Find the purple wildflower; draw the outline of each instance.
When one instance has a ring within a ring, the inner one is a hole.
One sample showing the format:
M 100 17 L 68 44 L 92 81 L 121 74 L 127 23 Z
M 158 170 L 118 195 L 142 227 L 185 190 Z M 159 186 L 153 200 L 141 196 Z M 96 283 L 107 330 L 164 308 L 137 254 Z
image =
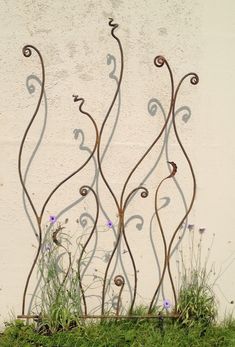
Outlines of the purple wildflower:
M 51 244 L 50 243 L 46 243 L 44 246 L 44 252 L 47 253 L 45 252 L 50 252 L 52 247 L 51 248 Z
M 55 215 L 51 215 L 49 219 L 50 223 L 55 224 L 56 220 L 57 222 L 57 217 Z
M 205 232 L 206 228 L 199 228 L 199 233 L 202 234 Z
M 112 228 L 113 226 L 113 225 L 112 221 L 108 220 L 110 221 L 107 221 L 106 225 L 108 228 Z
M 171 306 L 171 304 L 169 300 L 165 299 L 163 301 L 163 305 L 164 309 L 169 309 Z

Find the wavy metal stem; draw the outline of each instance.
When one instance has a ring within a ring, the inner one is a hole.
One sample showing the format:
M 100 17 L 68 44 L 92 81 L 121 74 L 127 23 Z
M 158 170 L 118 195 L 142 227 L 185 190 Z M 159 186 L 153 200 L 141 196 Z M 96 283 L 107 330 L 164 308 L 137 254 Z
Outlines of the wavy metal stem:
M 37 114 L 41 103 L 44 91 L 45 81 L 45 71 L 43 59 L 41 55 L 41 54 L 37 48 L 31 45 L 25 45 L 22 50 L 23 55 L 28 58 L 32 55 L 32 48 L 38 55 L 40 60 L 42 72 L 42 81 L 40 94 L 38 102 L 36 108 L 32 117 L 26 129 L 21 142 L 19 151 L 18 160 L 18 170 L 21 184 L 33 211 L 38 222 L 40 220 L 35 207 L 29 194 L 25 185 L 23 178 L 21 165 L 23 148 L 28 133 Z
M 158 195 L 160 188 L 165 180 L 174 177 L 177 171 L 177 167 L 175 163 L 173 162 L 167 162 L 172 166 L 172 170 L 170 174 L 171 175 L 169 175 L 163 179 L 162 179 L 157 188 L 155 194 L 155 212 L 159 226 L 163 242 L 164 248 L 164 264 L 162 274 L 150 304 L 148 312 L 149 314 L 152 312 L 154 303 L 159 290 L 163 282 L 164 277 L 168 262 L 167 245 L 165 236 L 160 217 L 158 211 Z
M 175 310 L 177 309 L 177 299 L 176 292 L 172 275 L 170 267 L 170 259 L 171 249 L 175 238 L 181 226 L 189 214 L 192 208 L 195 199 L 196 193 L 196 179 L 192 164 L 188 155 L 182 143 L 178 134 L 178 133 L 175 120 L 175 105 L 177 98 L 178 93 L 181 86 L 183 82 L 187 77 L 192 76 L 190 80 L 191 84 L 195 85 L 199 83 L 199 78 L 197 74 L 193 73 L 188 73 L 181 79 L 176 89 L 174 100 L 173 109 L 173 126 L 175 134 L 177 141 L 180 146 L 183 153 L 187 161 L 192 175 L 193 181 L 193 191 L 191 201 L 187 211 L 175 230 L 169 244 L 168 249 L 167 255 L 168 261 L 167 265 L 168 271 L 169 276 L 174 296 Z
M 28 133 L 37 114 L 41 103 L 44 91 L 45 81 L 45 72 L 43 59 L 39 50 L 35 47 L 31 45 L 24 46 L 22 51 L 24 56 L 28 58 L 32 55 L 32 49 L 38 54 L 40 60 L 42 72 L 42 81 L 40 94 L 38 102 L 36 108 L 32 117 L 26 129 L 21 142 L 20 147 L 18 158 L 18 171 L 21 184 L 24 192 L 29 202 L 37 221 L 38 228 L 39 232 L 38 236 L 38 247 L 37 252 L 32 265 L 28 274 L 25 285 L 23 294 L 22 307 L 22 315 L 26 314 L 25 313 L 25 304 L 28 287 L 31 276 L 38 259 L 40 252 L 42 240 L 42 233 L 40 224 L 41 220 L 36 210 L 35 206 L 25 185 L 22 173 L 22 154 L 24 146 L 25 141 Z
M 112 252 L 105 270 L 104 278 L 103 282 L 102 293 L 101 312 L 102 315 L 104 315 L 105 296 L 107 279 L 108 272 L 113 258 L 119 244 L 121 239 L 123 228 L 123 215 L 120 215 L 119 218 L 118 226 L 118 230 L 117 239 L 114 248 Z
M 141 189 L 142 190 L 141 195 L 142 198 L 146 198 L 148 195 L 149 194 L 147 189 L 144 187 L 137 187 L 130 192 L 126 199 L 124 203 L 123 216 L 123 235 L 127 249 L 128 249 L 129 255 L 130 256 L 134 272 L 134 282 L 133 297 L 129 311 L 129 314 L 132 314 L 133 309 L 136 298 L 137 290 L 137 270 L 133 255 L 130 248 L 129 243 L 128 243 L 125 231 L 125 224 L 124 219 L 126 208 L 128 204 L 128 201 L 133 194 L 137 191 Z
M 96 215 L 93 227 L 89 236 L 87 240 L 82 249 L 80 256 L 78 260 L 78 276 L 79 284 L 82 296 L 82 298 L 84 306 L 84 314 L 86 315 L 88 314 L 86 301 L 85 294 L 83 287 L 82 282 L 80 271 L 81 261 L 84 253 L 95 231 L 97 226 L 97 222 L 99 217 L 99 207 L 98 198 L 94 190 L 89 186 L 85 186 L 87 185 L 80 187 L 80 193 L 82 196 L 86 196 L 88 194 L 88 190 L 92 191 L 93 194 L 95 198 L 96 206 Z
M 123 75 L 124 64 L 123 53 L 121 42 L 114 32 L 118 26 L 118 24 L 114 24 L 112 19 L 111 17 L 108 25 L 112 27 L 111 34 L 116 41 L 117 41 L 118 45 L 120 51 L 121 61 L 120 75 L 118 81 L 117 88 L 110 106 L 100 129 L 99 138 L 97 149 L 97 160 L 100 174 L 106 186 L 110 192 L 113 198 L 116 205 L 117 209 L 119 209 L 119 206 L 118 201 L 113 191 L 108 183 L 107 179 L 106 179 L 102 169 L 101 161 L 100 156 L 100 148 L 101 140 L 104 128 L 107 121 L 114 105 L 117 97 L 118 96 L 121 84 Z

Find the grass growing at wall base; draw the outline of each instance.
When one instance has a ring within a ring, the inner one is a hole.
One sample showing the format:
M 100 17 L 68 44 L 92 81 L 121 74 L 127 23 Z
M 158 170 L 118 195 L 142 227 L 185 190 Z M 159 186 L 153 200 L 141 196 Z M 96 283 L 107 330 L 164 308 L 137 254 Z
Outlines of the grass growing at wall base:
M 134 322 L 129 320 L 116 321 L 116 322 L 107 321 L 100 323 L 88 323 L 70 331 L 63 331 L 47 336 L 41 335 L 36 332 L 34 325 L 26 325 L 21 321 L 16 321 L 7 325 L 5 331 L 0 337 L 0 347 L 28 347 L 32 346 L 41 347 L 121 347 L 129 346 L 134 347 L 153 347 L 157 346 L 170 347 L 235 347 L 235 321 L 231 321 L 218 325 L 212 325 L 205 330 L 200 324 L 194 325 L 192 328 L 184 327 L 176 321 L 168 320 L 164 320 L 163 324 L 158 320 L 154 321 L 143 319 Z

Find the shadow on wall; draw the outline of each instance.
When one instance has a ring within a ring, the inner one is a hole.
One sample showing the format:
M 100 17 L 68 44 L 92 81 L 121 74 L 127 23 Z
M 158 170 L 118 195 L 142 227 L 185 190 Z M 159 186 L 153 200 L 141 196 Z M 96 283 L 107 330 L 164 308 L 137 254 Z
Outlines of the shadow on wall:
M 34 267 L 38 263 L 40 270 L 40 275 L 28 306 L 27 313 L 29 315 L 36 310 L 39 304 L 50 305 L 50 298 L 46 303 L 45 296 L 46 287 L 50 281 L 54 287 L 52 297 L 58 296 L 62 291 L 72 293 L 74 297 L 80 298 L 78 315 L 114 313 L 127 312 L 132 313 L 136 297 L 138 293 L 138 272 L 135 262 L 135 257 L 129 245 L 125 231 L 131 222 L 136 221 L 136 228 L 142 231 L 144 224 L 149 225 L 149 238 L 158 273 L 159 283 L 154 295 L 149 310 L 150 314 L 160 297 L 165 300 L 164 287 L 164 277 L 168 264 L 165 244 L 165 264 L 161 266 L 153 234 L 154 228 L 153 223 L 157 216 L 159 230 L 163 235 L 163 245 L 165 242 L 163 230 L 158 212 L 168 206 L 172 200 L 167 195 L 161 199 L 162 204 L 158 207 L 158 191 L 162 182 L 167 178 L 172 178 L 182 200 L 185 212 L 184 217 L 176 231 L 181 227 L 181 236 L 169 251 L 169 259 L 178 248 L 183 239 L 187 225 L 187 221 L 189 208 L 182 189 L 175 176 L 176 168 L 169 158 L 169 147 L 168 142 L 171 131 L 174 131 L 174 118 L 181 116 L 185 124 L 191 118 L 191 110 L 186 105 L 175 111 L 170 105 L 169 115 L 164 109 L 160 101 L 155 98 L 150 99 L 147 106 L 149 115 L 153 117 L 157 115 L 161 116 L 164 123 L 163 134 L 164 140 L 160 151 L 153 165 L 137 187 L 127 197 L 125 202 L 123 198 L 125 189 L 132 174 L 148 153 L 149 148 L 131 172 L 126 181 L 119 204 L 103 173 L 102 166 L 120 120 L 121 98 L 120 84 L 122 79 L 116 75 L 116 59 L 113 55 L 107 54 L 107 64 L 112 66 L 112 70 L 109 75 L 116 85 L 116 92 L 112 105 L 116 102 L 117 106 L 115 113 L 113 126 L 102 152 L 100 154 L 100 141 L 107 117 L 111 114 L 112 106 L 109 110 L 100 130 L 95 125 L 97 137 L 95 147 L 91 149 L 85 145 L 86 136 L 82 128 L 73 129 L 74 141 L 79 141 L 79 150 L 86 153 L 88 158 L 82 166 L 58 185 L 52 192 L 45 203 L 40 214 L 35 213 L 37 225 L 29 213 L 29 205 L 25 202 L 29 195 L 26 187 L 31 165 L 42 142 L 46 127 L 48 114 L 47 99 L 44 87 L 44 81 L 33 75 L 29 76 L 26 81 L 27 88 L 30 94 L 35 92 L 35 83 L 41 88 L 41 97 L 44 101 L 44 116 L 42 126 L 37 143 L 27 163 L 23 178 L 23 205 L 32 230 L 39 244 L 37 253 L 27 279 L 23 297 L 22 316 L 25 316 L 25 304 L 28 287 Z M 51 223 L 42 234 L 41 220 L 46 204 L 54 192 L 65 182 L 87 164 L 90 159 L 93 164 L 94 174 L 91 182 L 80 189 L 81 196 L 60 211 L 56 216 L 51 216 Z M 142 189 L 141 197 L 147 197 L 148 191 L 145 185 L 158 166 L 161 160 L 166 160 L 168 164 L 169 176 L 163 179 L 156 189 L 155 200 L 153 204 L 153 213 L 150 221 L 146 221 L 143 214 L 134 214 L 124 219 L 125 209 Z M 69 211 L 80 204 L 91 192 L 96 203 L 96 215 L 94 216 L 87 212 L 81 214 L 78 222 L 82 229 L 81 233 L 74 242 L 73 255 L 71 249 L 71 243 L 65 232 L 67 222 L 59 222 Z M 118 223 L 114 224 L 106 211 L 105 202 L 100 200 L 100 183 L 102 179 L 117 205 Z M 97 223 L 101 215 L 107 222 L 107 227 L 112 233 L 113 243 L 107 250 L 99 246 L 100 231 Z M 74 101 L 80 102 L 79 110 L 94 122 L 91 116 L 82 109 L 84 100 L 74 95 Z M 124 254 L 128 255 L 132 270 L 131 274 L 125 263 Z M 103 271 L 97 270 L 96 262 L 103 263 Z M 126 302 L 122 302 L 121 294 L 125 294 Z M 92 241 L 92 249 L 88 251 L 88 244 Z M 114 288 L 120 287 L 119 293 L 115 294 Z M 88 302 L 93 302 L 93 307 L 88 307 Z M 41 99 L 36 110 L 40 107 Z M 159 61 L 161 66 L 165 63 Z M 94 290 L 89 293 L 92 286 Z M 172 111 L 173 117 L 169 117 Z M 97 150 L 97 157 L 94 155 Z M 50 261 L 50 268 L 47 266 Z

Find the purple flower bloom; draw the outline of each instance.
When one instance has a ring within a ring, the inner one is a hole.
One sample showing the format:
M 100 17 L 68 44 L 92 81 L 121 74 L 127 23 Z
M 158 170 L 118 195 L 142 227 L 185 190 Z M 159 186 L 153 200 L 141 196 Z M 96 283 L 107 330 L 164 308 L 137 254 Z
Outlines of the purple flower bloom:
M 194 224 L 188 224 L 187 228 L 188 228 L 189 231 L 192 231 L 194 228 Z
M 107 221 L 106 225 L 108 228 L 112 228 L 113 226 L 113 225 L 112 221 L 108 220 L 110 221 Z
M 169 300 L 165 299 L 163 301 L 163 305 L 164 309 L 169 309 L 171 306 L 171 304 Z
M 55 224 L 56 220 L 57 222 L 57 217 L 55 215 L 51 215 L 49 219 L 50 223 Z
M 51 251 L 51 247 L 52 248 L 50 243 L 46 243 L 44 246 L 44 253 L 49 252 Z
M 206 228 L 199 228 L 199 233 L 202 234 L 205 232 Z

